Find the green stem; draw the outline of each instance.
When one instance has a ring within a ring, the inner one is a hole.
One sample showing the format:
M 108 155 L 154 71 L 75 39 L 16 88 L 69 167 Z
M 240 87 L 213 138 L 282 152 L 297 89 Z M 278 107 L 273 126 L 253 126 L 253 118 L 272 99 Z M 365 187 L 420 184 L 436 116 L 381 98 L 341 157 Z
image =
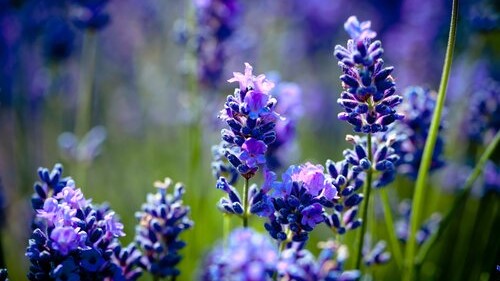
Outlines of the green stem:
M 367 176 L 365 184 L 363 188 L 363 193 L 364 197 L 362 203 L 362 208 L 361 213 L 362 223 L 360 231 L 358 231 L 358 235 L 356 240 L 357 242 L 357 250 L 355 258 L 355 269 L 360 269 L 362 257 L 362 252 L 364 240 L 364 235 L 366 231 L 367 223 L 368 206 L 369 206 L 372 181 L 372 177 L 373 171 L 371 167 L 367 172 Z M 368 158 L 371 164 L 372 160 L 372 140 L 371 133 L 367 133 L 367 146 Z
M 461 191 L 454 203 L 452 207 L 444 216 L 437 231 L 436 231 L 422 247 L 419 251 L 415 263 L 420 266 L 427 256 L 429 252 L 434 246 L 443 233 L 444 231 L 451 221 L 452 218 L 456 217 L 457 212 L 463 207 L 472 189 L 474 183 L 481 173 L 487 161 L 491 156 L 495 150 L 500 141 L 500 130 L 495 136 L 493 140 L 487 147 L 481 156 L 478 162 L 474 168 L 472 172 L 467 179 L 463 189 Z
M 223 214 L 223 243 L 226 244 L 226 241 L 230 231 L 230 215 L 228 214 Z
M 242 218 L 243 218 L 243 227 L 248 227 L 248 195 L 249 183 L 249 179 L 247 178 L 246 177 L 244 182 L 243 197 L 243 206 L 244 210 Z
M 91 122 L 92 96 L 93 83 L 95 67 L 96 45 L 96 34 L 91 31 L 84 32 L 84 35 L 81 62 L 81 70 L 79 80 L 78 103 L 75 124 L 75 134 L 78 138 L 82 139 L 87 132 L 89 131 Z M 80 187 L 85 187 L 86 183 L 88 165 L 85 161 L 81 162 L 77 160 L 75 175 Z
M 417 245 L 416 244 L 416 235 L 421 219 L 420 217 L 424 206 L 425 186 L 427 182 L 428 174 L 438 134 L 442 111 L 443 110 L 446 94 L 451 67 L 456 36 L 456 31 L 458 15 L 458 0 L 453 0 L 450 27 L 449 35 L 446 53 L 441 80 L 438 94 L 436 107 L 434 111 L 432 120 L 425 146 L 422 159 L 420 165 L 414 193 L 412 208 L 412 214 L 410 218 L 410 231 L 408 240 L 406 246 L 405 267 L 403 280 L 408 281 L 413 280 L 414 268 L 414 262 Z
M 394 222 L 390 206 L 388 193 L 386 188 L 381 188 L 380 193 L 382 204 L 385 220 L 385 224 L 386 224 L 392 251 L 397 265 L 400 270 L 403 266 L 403 260 L 402 251 L 398 240 L 396 236 L 394 226 Z

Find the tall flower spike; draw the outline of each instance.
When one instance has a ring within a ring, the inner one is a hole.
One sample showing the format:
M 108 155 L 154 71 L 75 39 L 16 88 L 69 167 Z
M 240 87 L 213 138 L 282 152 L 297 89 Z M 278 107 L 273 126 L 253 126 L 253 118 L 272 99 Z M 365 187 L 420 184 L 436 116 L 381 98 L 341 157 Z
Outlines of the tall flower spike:
M 105 205 L 98 207 L 93 205 L 85 198 L 80 189 L 76 188 L 74 181 L 70 179 L 61 180 L 62 174 L 62 166 L 58 165 L 49 173 L 47 169 L 39 168 L 40 179 L 44 182 L 35 184 L 34 207 L 36 214 L 33 232 L 26 253 L 31 265 L 28 275 L 28 280 L 103 280 L 109 278 L 116 280 L 122 280 L 123 276 L 122 270 L 111 257 L 112 253 L 119 245 L 118 237 L 124 236 L 123 226 L 119 221 L 114 212 Z
M 225 247 L 219 245 L 211 251 L 205 261 L 200 280 L 205 281 L 233 280 L 256 281 L 272 281 L 272 276 L 275 271 L 279 256 L 278 251 L 274 244 L 265 236 L 251 229 L 246 228 L 244 229 L 235 229 L 229 236 Z
M 399 161 L 400 157 L 396 154 L 396 150 L 392 147 L 395 140 L 395 136 L 384 136 L 384 139 L 380 139 L 375 137 L 372 138 L 372 150 L 373 160 L 371 163 L 367 157 L 367 138 L 357 136 L 347 135 L 346 140 L 355 146 L 353 149 L 346 149 L 343 153 L 347 162 L 352 165 L 355 171 L 360 172 L 371 168 L 373 171 L 375 180 L 373 186 L 377 188 L 383 187 L 391 183 L 396 178 L 396 167 Z
M 429 131 L 436 102 L 436 94 L 420 87 L 408 87 L 403 94 L 405 101 L 401 109 L 405 116 L 404 120 L 395 124 L 390 130 L 391 134 L 396 136 L 396 140 L 392 147 L 396 150 L 396 154 L 400 155 L 400 160 L 398 164 L 398 172 L 408 176 L 412 179 L 416 179 L 422 158 L 424 147 Z M 441 132 L 438 136 L 432 158 L 430 170 L 432 171 L 442 167 L 444 165 L 443 154 L 444 142 Z M 438 130 L 442 130 L 442 125 Z
M 334 206 L 333 201 L 337 196 L 337 190 L 332 184 L 328 175 L 324 173 L 324 168 L 320 165 L 314 165 L 309 163 L 298 166 L 290 166 L 287 171 L 283 173 L 281 182 L 274 181 L 274 175 L 269 178 L 261 189 L 265 194 L 257 194 L 252 200 L 251 212 L 259 214 L 259 212 L 255 210 L 264 211 L 269 220 L 265 225 L 266 229 L 273 238 L 282 241 L 287 240 L 287 229 L 291 232 L 291 240 L 298 242 L 302 242 L 307 240 L 311 231 L 319 224 L 325 222 L 326 214 L 324 207 L 330 208 Z
M 396 112 L 395 108 L 402 102 L 402 98 L 396 94 L 395 83 L 391 75 L 393 67 L 383 67 L 384 61 L 381 59 L 383 52 L 382 46 L 380 41 L 370 42 L 375 38 L 376 33 L 370 29 L 370 21 L 359 22 L 356 17 L 352 16 L 347 21 L 344 26 L 351 38 L 347 43 L 347 48 L 337 45 L 335 48 L 334 54 L 338 60 L 343 73 L 340 77 L 344 91 L 342 92 L 338 102 L 346 111 L 339 114 L 338 118 L 352 124 L 355 132 L 374 133 L 387 130 L 389 125 L 395 121 L 403 118 L 403 115 Z
M 276 135 L 274 130 L 279 114 L 275 112 L 276 100 L 269 95 L 269 91 L 274 87 L 274 83 L 267 80 L 263 74 L 256 77 L 252 74 L 252 66 L 245 62 L 245 73 L 234 73 L 234 77 L 228 80 L 230 82 L 239 82 L 240 87 L 236 89 L 233 95 L 229 95 L 223 109 L 218 117 L 227 123 L 230 128 L 221 130 L 222 139 L 229 144 L 224 153 L 229 162 L 233 165 L 242 176 L 248 179 L 254 176 L 259 166 L 265 164 L 265 155 L 268 145 L 275 141 Z
M 338 234 L 344 234 L 346 231 L 358 228 L 362 223 L 361 219 L 357 218 L 358 211 L 358 207 L 363 199 L 363 195 L 358 192 L 364 183 L 360 176 L 360 171 L 354 167 L 345 160 L 335 163 L 329 159 L 326 163 L 326 168 L 329 174 L 332 179 L 332 183 L 338 191 L 338 197 L 334 199 L 334 206 L 332 214 L 328 216 L 324 222 Z
M 167 177 L 163 183 L 158 181 L 153 185 L 159 190 L 154 194 L 148 194 L 146 203 L 142 205 L 142 211 L 136 213 L 136 217 L 140 223 L 136 226 L 136 233 L 135 240 L 137 244 L 143 251 L 145 269 L 155 276 L 161 278 L 180 275 L 180 270 L 176 267 L 182 258 L 178 251 L 185 247 L 185 242 L 179 239 L 180 233 L 191 228 L 193 223 L 188 216 L 190 211 L 189 207 L 183 205 L 182 198 L 185 192 L 184 186 L 179 183 L 176 184 L 172 193 L 168 195 L 167 190 L 173 182 Z
M 320 247 L 323 248 L 317 260 L 314 257 L 308 250 L 304 249 L 289 248 L 282 252 L 278 266 L 278 272 L 279 280 L 304 280 L 327 281 L 356 281 L 362 276 L 358 270 L 351 270 L 345 271 L 344 267 L 347 256 L 347 246 L 331 241 L 320 243 Z

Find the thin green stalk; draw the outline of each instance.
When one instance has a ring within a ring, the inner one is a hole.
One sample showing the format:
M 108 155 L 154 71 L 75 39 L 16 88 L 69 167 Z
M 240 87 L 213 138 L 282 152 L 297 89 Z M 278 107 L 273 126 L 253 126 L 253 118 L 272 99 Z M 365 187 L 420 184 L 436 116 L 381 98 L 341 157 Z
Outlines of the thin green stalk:
M 429 132 L 426 142 L 420 166 L 415 188 L 412 207 L 412 214 L 410 218 L 410 231 L 408 240 L 406 245 L 405 268 L 403 276 L 403 280 L 410 281 L 414 279 L 414 262 L 417 245 L 416 244 L 416 235 L 420 223 L 424 200 L 425 188 L 427 182 L 428 174 L 438 134 L 442 111 L 444 106 L 449 77 L 453 56 L 453 52 L 455 43 L 458 14 L 458 0 L 453 0 L 450 27 L 448 42 L 440 85 L 438 93 L 437 102 Z
M 362 257 L 362 252 L 364 240 L 364 235 L 366 231 L 367 221 L 368 208 L 370 200 L 370 196 L 372 185 L 372 175 L 373 171 L 371 167 L 367 172 L 367 176 L 365 184 L 363 188 L 363 193 L 364 197 L 362 203 L 362 208 L 361 213 L 362 223 L 360 231 L 358 231 L 358 235 L 356 240 L 357 242 L 357 249 L 355 257 L 355 269 L 360 269 Z M 372 160 L 372 140 L 371 133 L 367 133 L 367 146 L 368 158 L 371 164 Z
M 248 199 L 249 183 L 249 179 L 247 178 L 246 177 L 244 182 L 243 197 L 243 206 L 244 210 L 242 218 L 243 218 L 243 227 L 248 227 Z
M 395 233 L 394 226 L 394 222 L 390 206 L 388 193 L 386 188 L 380 188 L 380 195 L 382 203 L 383 210 L 388 233 L 394 258 L 399 269 L 402 269 L 403 265 L 403 257 L 401 248 L 398 240 Z
M 223 214 L 223 243 L 225 244 L 230 231 L 230 215 L 228 214 Z
M 91 122 L 92 98 L 92 93 L 95 67 L 96 45 L 96 34 L 91 31 L 86 31 L 84 34 L 81 64 L 81 70 L 79 80 L 78 102 L 77 109 L 77 113 L 75 123 L 75 135 L 81 139 L 89 131 Z M 80 187 L 86 188 L 87 170 L 89 165 L 84 161 L 76 163 L 76 177 Z
M 448 225 L 451 221 L 452 218 L 456 217 L 457 212 L 463 207 L 472 189 L 474 183 L 481 173 L 487 161 L 491 156 L 500 142 L 500 130 L 495 136 L 493 140 L 487 147 L 481 156 L 478 162 L 474 168 L 472 172 L 467 179 L 463 189 L 461 191 L 451 208 L 444 216 L 437 231 L 436 231 L 422 247 L 419 251 L 415 262 L 417 265 L 421 265 L 435 244 L 441 236 Z

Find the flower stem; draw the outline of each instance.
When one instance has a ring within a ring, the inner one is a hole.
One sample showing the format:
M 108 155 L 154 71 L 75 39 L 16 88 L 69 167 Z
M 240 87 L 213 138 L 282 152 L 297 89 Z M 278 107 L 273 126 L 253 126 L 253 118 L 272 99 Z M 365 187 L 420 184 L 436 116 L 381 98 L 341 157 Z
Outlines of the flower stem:
M 424 201 L 425 187 L 432 158 L 438 134 L 439 127 L 446 94 L 451 67 L 456 36 L 456 32 L 458 15 L 458 0 L 453 0 L 450 27 L 447 48 L 440 85 L 438 93 L 437 102 L 424 150 L 422 160 L 420 164 L 419 171 L 414 192 L 412 208 L 412 213 L 410 219 L 410 231 L 408 240 L 406 245 L 405 268 L 403 276 L 403 280 L 410 281 L 414 279 L 414 263 L 416 248 L 416 235 L 420 222 Z
M 452 218 L 456 217 L 457 212 L 464 206 L 467 199 L 472 189 L 474 183 L 481 173 L 487 161 L 491 156 L 500 142 L 500 130 L 495 136 L 492 142 L 488 145 L 486 149 L 481 156 L 478 162 L 474 168 L 472 172 L 467 179 L 463 189 L 461 191 L 454 203 L 452 207 L 446 214 L 443 218 L 438 229 L 429 239 L 422 247 L 418 252 L 415 262 L 417 266 L 420 266 L 427 256 L 429 252 L 434 246 L 443 233 L 446 228 L 451 221 Z
M 243 216 L 242 215 L 243 221 L 243 227 L 248 227 L 248 199 L 249 183 L 249 179 L 245 177 L 243 193 Z
M 380 193 L 382 204 L 385 220 L 385 224 L 386 224 L 392 251 L 397 265 L 400 270 L 403 266 L 403 258 L 401 248 L 398 240 L 395 234 L 394 225 L 394 221 L 392 215 L 390 206 L 388 193 L 386 188 L 381 188 Z
M 362 208 L 361 212 L 362 224 L 356 240 L 357 242 L 357 250 L 355 258 L 355 269 L 360 269 L 362 257 L 362 252 L 364 240 L 364 235 L 366 231 L 367 222 L 368 206 L 369 206 L 372 181 L 372 175 L 373 171 L 371 166 L 367 172 L 366 182 L 363 188 L 363 193 L 364 197 L 362 203 Z M 373 159 L 372 152 L 372 138 L 371 133 L 367 133 L 367 145 L 368 159 L 371 163 Z

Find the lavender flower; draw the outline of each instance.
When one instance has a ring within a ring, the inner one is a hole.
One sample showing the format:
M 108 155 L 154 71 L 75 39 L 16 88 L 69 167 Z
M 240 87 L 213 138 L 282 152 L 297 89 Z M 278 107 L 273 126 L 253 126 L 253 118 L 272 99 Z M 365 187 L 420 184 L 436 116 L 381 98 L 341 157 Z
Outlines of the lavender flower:
M 338 234 L 344 234 L 346 231 L 355 229 L 361 225 L 362 221 L 357 217 L 359 205 L 363 199 L 363 195 L 357 192 L 363 185 L 363 181 L 360 177 L 360 171 L 350 164 L 345 160 L 336 163 L 330 160 L 326 161 L 326 168 L 329 174 L 332 179 L 332 183 L 338 191 L 338 198 L 334 198 L 334 206 L 332 214 L 328 216 L 324 222 Z
M 111 257 L 113 251 L 119 244 L 117 238 L 125 235 L 123 231 L 123 226 L 118 220 L 114 212 L 106 206 L 97 207 L 93 205 L 85 198 L 80 189 L 77 189 L 73 180 L 69 179 L 62 180 L 62 166 L 57 164 L 50 174 L 48 169 L 39 168 L 39 176 L 43 183 L 35 183 L 35 193 L 32 200 L 36 215 L 33 225 L 34 229 L 26 254 L 31 264 L 27 279 L 34 280 L 102 280 L 106 278 L 112 278 L 116 280 L 123 277 L 123 273 L 120 267 L 114 263 Z
M 193 223 L 188 216 L 190 211 L 189 207 L 183 205 L 182 198 L 185 192 L 184 186 L 178 182 L 175 186 L 172 194 L 167 194 L 167 190 L 171 184 L 171 180 L 167 177 L 164 182 L 155 182 L 155 187 L 159 190 L 154 194 L 148 194 L 147 201 L 142 207 L 142 211 L 136 213 L 136 217 L 140 223 L 136 226 L 136 235 L 135 240 L 137 244 L 143 251 L 145 269 L 155 276 L 161 278 L 180 275 L 180 270 L 176 267 L 182 258 L 178 251 L 185 247 L 185 242 L 179 239 L 179 234 L 193 226 Z
M 363 249 L 363 260 L 365 265 L 369 266 L 375 264 L 383 264 L 387 263 L 390 259 L 391 255 L 387 252 L 385 252 L 387 245 L 386 241 L 378 241 L 371 249 L 371 236 L 367 233 L 364 238 Z
M 395 82 L 391 75 L 393 67 L 383 67 L 384 62 L 381 58 L 383 51 L 380 41 L 370 42 L 377 34 L 370 29 L 370 22 L 359 22 L 356 17 L 352 16 L 346 22 L 344 27 L 351 37 L 347 44 L 347 48 L 337 45 L 334 54 L 339 61 L 339 65 L 344 73 L 340 78 L 344 89 L 338 102 L 346 111 L 339 114 L 338 118 L 352 124 L 355 132 L 372 133 L 383 131 L 387 131 L 389 125 L 395 121 L 403 118 L 402 114 L 396 113 L 395 107 L 402 102 L 402 98 L 395 94 Z
M 125 279 L 130 281 L 137 280 L 142 274 L 141 267 L 145 267 L 141 260 L 142 256 L 140 252 L 132 242 L 127 247 L 123 248 L 120 246 L 115 247 L 112 258 L 114 263 L 120 267 L 122 272 Z
M 226 45 L 236 28 L 238 23 L 238 18 L 241 13 L 241 8 L 238 0 L 195 0 L 197 16 L 198 26 L 197 42 L 198 74 L 198 78 L 202 84 L 214 88 L 217 86 L 223 73 L 224 65 L 226 58 Z
M 269 239 L 265 236 L 256 232 L 251 229 L 246 228 L 234 230 L 229 236 L 225 247 L 220 245 L 210 252 L 205 262 L 200 280 L 205 281 L 233 280 L 250 281 L 270 281 L 275 270 L 279 258 L 277 249 Z
M 71 0 L 74 4 L 73 21 L 75 25 L 79 28 L 83 29 L 96 30 L 100 30 L 110 23 L 110 16 L 105 10 L 107 4 L 110 0 Z
M 358 172 L 364 171 L 370 169 L 374 172 L 374 187 L 379 188 L 383 187 L 394 181 L 396 174 L 396 167 L 400 157 L 396 153 L 395 149 L 392 147 L 394 143 L 395 139 L 393 136 L 384 136 L 385 141 L 376 137 L 372 138 L 372 148 L 373 162 L 368 161 L 367 144 L 367 138 L 363 137 L 361 138 L 357 136 L 347 135 L 346 140 L 354 145 L 354 149 L 346 149 L 343 153 L 346 160 L 349 164 L 353 165 L 353 169 Z
M 303 115 L 302 98 L 301 88 L 296 83 L 280 82 L 272 92 L 272 96 L 281 101 L 277 105 L 276 110 L 281 116 L 286 116 L 286 120 L 278 120 L 275 127 L 276 135 L 276 140 L 268 146 L 267 156 L 266 162 L 269 169 L 274 170 L 281 167 L 286 160 L 290 158 L 290 154 L 296 155 L 298 153 L 290 153 L 294 143 L 298 122 Z
M 276 182 L 274 173 L 269 172 L 265 183 L 260 192 L 252 198 L 251 207 L 251 212 L 260 215 L 266 215 L 270 221 L 264 225 L 266 229 L 273 238 L 282 241 L 288 239 L 285 228 L 291 231 L 291 240 L 299 242 L 308 240 L 308 233 L 314 229 L 317 225 L 325 221 L 326 215 L 324 207 L 330 208 L 333 207 L 333 201 L 337 196 L 337 190 L 332 184 L 328 175 L 324 174 L 324 168 L 320 165 L 314 165 L 309 163 L 298 166 L 290 166 L 287 171 L 283 173 L 281 182 Z M 272 212 L 268 212 L 269 208 Z
M 348 256 L 346 245 L 341 245 L 332 241 L 321 243 L 323 249 L 320 254 L 317 261 L 309 251 L 305 249 L 290 248 L 283 251 L 281 255 L 280 260 L 277 267 L 280 280 L 292 280 L 315 281 L 343 281 L 358 280 L 361 275 L 359 271 L 355 270 L 344 271 L 345 262 Z
M 403 94 L 405 101 L 401 109 L 405 116 L 404 120 L 395 124 L 390 130 L 391 134 L 396 135 L 396 140 L 392 147 L 396 150 L 396 154 L 400 155 L 400 160 L 398 164 L 398 171 L 403 174 L 408 176 L 414 180 L 417 176 L 431 122 L 436 102 L 436 93 L 419 87 L 408 87 Z M 433 153 L 430 170 L 432 171 L 442 167 L 444 165 L 443 154 L 442 156 L 444 143 L 441 132 L 436 141 L 436 145 Z M 438 129 L 442 131 L 442 126 Z
M 400 215 L 400 219 L 395 222 L 396 234 L 399 240 L 403 242 L 407 241 L 409 234 L 410 227 L 411 205 L 411 200 L 404 200 L 399 204 L 398 211 Z M 419 245 L 423 244 L 431 235 L 437 231 L 442 218 L 439 213 L 433 213 L 427 220 L 423 222 L 420 228 L 416 234 L 416 240 Z
M 229 95 L 223 109 L 218 117 L 226 122 L 230 129 L 223 129 L 221 132 L 223 140 L 228 143 L 228 147 L 224 153 L 229 162 L 233 165 L 242 176 L 248 179 L 254 176 L 260 165 L 265 163 L 265 155 L 268 145 L 275 141 L 276 135 L 273 129 L 279 116 L 275 111 L 276 100 L 269 95 L 269 91 L 274 87 L 273 83 L 265 79 L 265 75 L 260 75 L 256 77 L 252 74 L 252 66 L 245 62 L 245 73 L 234 73 L 234 78 L 227 80 L 230 82 L 239 82 L 240 87 L 235 90 L 234 95 Z

